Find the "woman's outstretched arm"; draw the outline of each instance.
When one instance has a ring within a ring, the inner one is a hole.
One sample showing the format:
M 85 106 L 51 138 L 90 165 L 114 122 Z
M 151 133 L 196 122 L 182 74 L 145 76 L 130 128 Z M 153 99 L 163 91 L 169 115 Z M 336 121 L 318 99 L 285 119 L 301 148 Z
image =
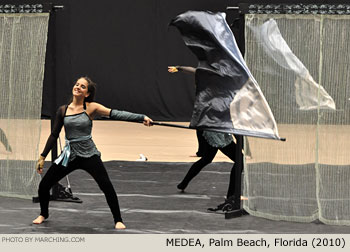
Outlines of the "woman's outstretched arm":
M 143 114 L 139 114 L 126 111 L 122 111 L 115 109 L 111 109 L 106 107 L 101 104 L 94 102 L 90 103 L 89 103 L 87 107 L 88 113 L 90 115 L 96 116 L 96 115 L 109 117 L 110 118 L 114 120 L 129 121 L 135 121 L 133 122 L 143 121 L 143 124 L 147 126 L 152 126 L 152 119 L 151 119 L 147 116 Z

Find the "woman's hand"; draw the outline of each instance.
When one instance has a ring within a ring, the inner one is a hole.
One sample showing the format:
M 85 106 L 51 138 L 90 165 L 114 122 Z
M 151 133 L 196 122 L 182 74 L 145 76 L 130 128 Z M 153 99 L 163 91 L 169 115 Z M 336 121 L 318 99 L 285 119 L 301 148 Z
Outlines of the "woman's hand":
M 168 66 L 168 72 L 173 73 L 175 73 L 179 71 L 178 67 L 176 66 Z
M 146 126 L 153 126 L 152 121 L 153 123 L 153 120 L 146 116 L 144 118 L 143 124 Z
M 45 160 L 45 157 L 44 157 L 40 155 L 40 156 L 37 162 L 36 167 L 37 173 L 41 174 L 43 172 L 43 168 Z
M 196 72 L 196 68 L 188 66 L 168 66 L 168 72 L 172 73 L 181 72 L 191 74 L 195 74 Z

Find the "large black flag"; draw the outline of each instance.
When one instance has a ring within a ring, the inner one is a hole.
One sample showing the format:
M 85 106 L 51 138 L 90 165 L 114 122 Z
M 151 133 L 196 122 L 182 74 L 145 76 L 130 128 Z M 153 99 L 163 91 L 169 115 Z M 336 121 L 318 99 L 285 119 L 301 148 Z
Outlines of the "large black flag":
M 186 45 L 196 56 L 199 62 L 195 76 L 196 82 L 196 97 L 190 127 L 202 129 L 209 129 L 221 132 L 276 139 L 280 139 L 276 123 L 274 117 L 266 100 L 256 81 L 250 72 L 239 50 L 233 34 L 231 30 L 226 22 L 224 13 L 215 13 L 199 11 L 189 11 L 176 17 L 170 24 L 178 28 Z

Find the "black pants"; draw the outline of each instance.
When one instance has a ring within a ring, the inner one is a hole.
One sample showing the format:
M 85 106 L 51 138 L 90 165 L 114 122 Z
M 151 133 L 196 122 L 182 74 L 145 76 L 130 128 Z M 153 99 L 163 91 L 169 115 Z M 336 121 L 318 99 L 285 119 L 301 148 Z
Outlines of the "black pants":
M 76 157 L 73 161 L 69 162 L 67 167 L 60 165 L 53 164 L 49 169 L 41 181 L 39 185 L 39 191 L 38 191 L 40 202 L 41 211 L 40 215 L 41 215 L 47 219 L 49 215 L 48 211 L 50 196 L 50 190 L 54 184 L 73 171 L 78 169 L 82 169 L 89 173 L 94 179 L 97 183 L 99 187 L 105 195 L 108 204 L 112 212 L 115 223 L 123 221 L 122 220 L 119 207 L 118 199 L 116 193 L 105 168 L 99 156 L 95 155 L 89 158 Z
M 223 148 L 218 148 L 210 146 L 205 140 L 202 145 L 203 149 L 203 156 L 198 161 L 193 164 L 186 175 L 181 183 L 183 187 L 187 187 L 187 186 L 192 179 L 199 174 L 199 173 L 206 165 L 210 164 L 216 155 L 217 151 L 219 150 L 233 161 L 235 160 L 235 156 L 236 146 L 234 142 L 232 142 L 227 146 Z M 231 170 L 230 174 L 230 178 L 229 185 L 227 193 L 227 198 L 234 195 L 235 191 L 235 164 L 234 164 Z
M 196 153 L 196 156 L 201 157 L 204 155 L 205 145 L 206 145 L 206 141 L 203 135 L 203 130 L 198 130 L 197 128 L 196 133 L 198 144 L 198 149 Z

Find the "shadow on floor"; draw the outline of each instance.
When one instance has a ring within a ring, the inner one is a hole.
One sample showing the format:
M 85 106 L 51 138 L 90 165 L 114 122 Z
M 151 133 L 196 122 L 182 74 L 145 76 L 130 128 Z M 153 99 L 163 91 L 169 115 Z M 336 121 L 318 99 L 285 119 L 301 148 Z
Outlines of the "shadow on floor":
M 50 218 L 41 225 L 34 225 L 30 222 L 39 214 L 39 204 L 24 199 L 0 197 L 1 201 L 0 212 L 1 216 L 0 225 L 0 233 L 7 234 L 39 234 L 43 233 L 70 234 L 108 234 L 112 233 L 141 234 L 173 233 L 212 234 L 234 233 L 238 234 L 281 233 L 301 233 L 305 234 L 324 233 L 350 233 L 349 227 L 325 225 L 319 222 L 309 223 L 299 223 L 279 221 L 273 221 L 248 215 L 232 219 L 225 219 L 223 214 L 208 213 L 206 209 L 223 202 L 226 192 L 229 174 L 232 164 L 224 162 L 210 164 L 195 178 L 184 193 L 180 193 L 176 188 L 177 183 L 181 180 L 191 165 L 191 163 L 128 162 L 123 161 L 112 161 L 104 163 L 117 192 L 123 218 L 128 229 L 121 231 L 114 230 L 113 219 L 103 194 L 94 181 L 86 172 L 78 170 L 69 175 L 73 194 L 83 200 L 83 204 L 52 201 L 50 203 Z

